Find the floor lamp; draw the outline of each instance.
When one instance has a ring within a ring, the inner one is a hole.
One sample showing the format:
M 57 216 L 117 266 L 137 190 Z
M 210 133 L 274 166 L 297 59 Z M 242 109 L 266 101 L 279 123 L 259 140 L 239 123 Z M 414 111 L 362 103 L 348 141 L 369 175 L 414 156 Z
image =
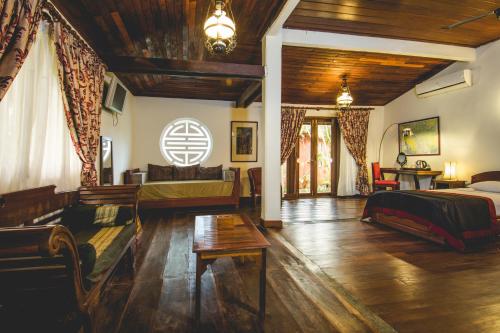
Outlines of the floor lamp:
M 376 160 L 380 163 L 381 148 L 382 146 L 383 141 L 388 131 L 392 126 L 397 125 L 399 124 L 397 123 L 393 123 L 386 128 L 380 141 L 378 155 L 378 160 Z M 413 132 L 411 128 L 404 128 L 402 132 L 403 137 L 413 136 Z

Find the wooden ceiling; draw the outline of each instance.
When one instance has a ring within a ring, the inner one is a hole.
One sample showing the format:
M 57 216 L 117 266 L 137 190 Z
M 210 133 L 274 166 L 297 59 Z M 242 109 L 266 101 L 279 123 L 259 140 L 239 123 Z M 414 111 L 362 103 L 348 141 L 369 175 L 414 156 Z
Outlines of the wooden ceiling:
M 237 25 L 238 45 L 234 52 L 227 56 L 211 56 L 205 51 L 202 27 L 210 0 L 51 0 L 70 22 L 94 47 L 111 69 L 117 69 L 118 76 L 134 95 L 239 101 L 241 106 L 259 96 L 261 90 L 255 80 L 261 67 L 261 38 L 286 1 L 282 0 L 231 0 Z M 473 46 L 477 46 L 500 37 L 500 24 L 493 16 L 450 31 L 442 30 L 441 26 L 500 7 L 500 0 L 411 0 L 403 1 L 381 0 L 302 0 L 286 22 L 284 27 L 336 32 Z M 452 62 L 443 60 L 317 49 L 283 47 L 283 103 L 334 104 L 342 74 L 349 76 L 349 83 L 357 105 L 384 105 Z M 243 70 L 234 64 L 247 64 Z M 216 75 L 218 71 L 235 75 Z
M 409 0 L 403 1 L 383 0 L 302 0 L 285 23 L 285 27 L 289 28 L 364 35 L 450 44 L 475 47 L 500 38 L 500 22 L 493 15 L 451 30 L 442 29 L 442 27 L 470 17 L 482 14 L 500 7 L 500 0 Z
M 285 0 L 232 0 L 232 7 L 237 27 L 237 48 L 228 56 L 216 56 L 208 54 L 204 45 L 203 24 L 206 18 L 210 0 L 51 0 L 70 22 L 94 47 L 111 69 L 118 67 L 123 71 L 123 64 L 134 58 L 160 58 L 187 62 L 185 67 L 190 67 L 193 62 L 214 62 L 261 65 L 261 39 L 268 27 L 274 20 Z M 251 80 L 219 78 L 189 77 L 182 75 L 149 75 L 132 70 L 133 74 L 118 73 L 119 77 L 134 95 L 230 100 L 235 101 L 252 84 Z
M 415 84 L 421 82 L 449 65 L 452 61 L 426 58 L 358 52 L 339 51 L 313 48 L 304 48 L 283 46 L 283 80 L 282 99 L 284 103 L 313 104 L 335 104 L 341 81 L 342 75 L 347 75 L 349 87 L 353 96 L 355 105 L 365 105 L 382 106 L 386 104 L 412 88 Z

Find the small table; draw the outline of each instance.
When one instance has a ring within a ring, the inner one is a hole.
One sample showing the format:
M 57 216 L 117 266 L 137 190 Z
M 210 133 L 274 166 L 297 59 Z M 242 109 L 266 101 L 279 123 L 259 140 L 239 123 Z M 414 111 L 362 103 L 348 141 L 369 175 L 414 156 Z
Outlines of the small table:
M 465 188 L 466 186 L 466 181 L 464 180 L 452 180 L 443 179 L 439 180 L 435 180 L 434 182 L 435 186 L 435 189 L 448 189 L 461 188 Z
M 443 171 L 422 170 L 416 169 L 412 169 L 408 168 L 408 169 L 385 168 L 381 168 L 381 171 L 384 175 L 385 173 L 392 174 L 396 174 L 396 179 L 397 181 L 400 175 L 409 175 L 413 176 L 415 184 L 415 188 L 420 191 L 420 184 L 419 177 L 431 177 L 431 185 L 434 182 L 436 177 L 441 175 Z
M 219 258 L 226 257 L 261 256 L 260 281 L 259 306 L 259 320 L 263 322 L 265 315 L 266 271 L 266 259 L 267 249 L 271 245 L 246 215 L 233 214 L 235 227 L 231 229 L 217 229 L 217 216 L 213 215 L 196 217 L 193 244 L 193 252 L 197 254 L 196 271 L 195 315 L 196 324 L 198 327 L 200 321 L 201 299 L 201 276 L 206 270 L 207 266 Z

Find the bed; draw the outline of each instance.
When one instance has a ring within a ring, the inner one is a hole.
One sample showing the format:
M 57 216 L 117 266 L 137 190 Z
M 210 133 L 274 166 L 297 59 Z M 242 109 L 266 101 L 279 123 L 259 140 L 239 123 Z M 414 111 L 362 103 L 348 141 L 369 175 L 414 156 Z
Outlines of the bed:
M 240 170 L 237 168 L 231 168 L 234 173 L 234 181 L 214 180 L 192 180 L 160 181 L 147 182 L 141 186 L 138 194 L 139 208 L 145 209 L 156 208 L 174 208 L 187 207 L 212 206 L 233 205 L 239 208 L 240 192 Z
M 494 240 L 500 232 L 500 193 L 496 192 L 480 191 L 469 188 L 460 189 L 427 191 L 387 191 L 375 193 L 368 200 L 363 215 L 362 221 L 379 223 L 432 241 L 441 244 L 446 244 L 460 251 L 464 251 L 468 249 L 477 247 Z M 471 184 L 491 181 L 500 182 L 500 170 L 473 175 L 471 179 Z

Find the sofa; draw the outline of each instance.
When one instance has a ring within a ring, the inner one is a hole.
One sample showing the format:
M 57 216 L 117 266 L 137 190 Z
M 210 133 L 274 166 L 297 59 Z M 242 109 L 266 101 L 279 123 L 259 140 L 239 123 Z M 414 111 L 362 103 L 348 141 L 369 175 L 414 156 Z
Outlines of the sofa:
M 133 275 L 134 267 L 134 252 L 137 245 L 137 237 L 141 229 L 137 211 L 137 193 L 139 185 L 120 186 L 82 187 L 76 191 L 56 193 L 54 185 L 0 195 L 0 319 L 3 323 L 19 314 L 29 316 L 31 321 L 16 320 L 15 324 L 18 332 L 24 332 L 22 325 L 32 325 L 40 331 L 70 331 L 67 326 L 75 321 L 84 327 L 84 332 L 93 332 L 95 327 L 93 323 L 93 312 L 106 285 L 119 263 L 123 263 Z M 51 314 L 61 312 L 66 317 L 48 320 L 48 325 L 58 322 L 60 330 L 38 324 L 37 320 L 43 321 L 47 315 L 39 315 L 48 309 Z M 38 314 L 39 319 L 32 319 Z
M 203 167 L 199 165 L 184 167 L 172 166 L 174 165 L 163 166 L 148 164 L 147 181 L 141 187 L 138 194 L 139 208 L 143 209 L 215 206 L 232 205 L 238 208 L 240 200 L 240 172 L 239 168 L 230 168 L 225 171 L 221 165 L 214 167 Z M 125 179 L 133 180 L 137 170 L 131 170 L 126 172 Z

